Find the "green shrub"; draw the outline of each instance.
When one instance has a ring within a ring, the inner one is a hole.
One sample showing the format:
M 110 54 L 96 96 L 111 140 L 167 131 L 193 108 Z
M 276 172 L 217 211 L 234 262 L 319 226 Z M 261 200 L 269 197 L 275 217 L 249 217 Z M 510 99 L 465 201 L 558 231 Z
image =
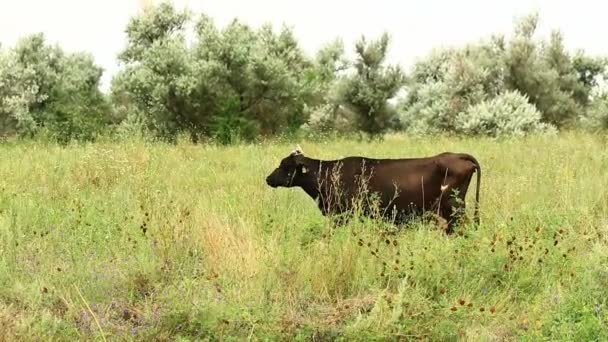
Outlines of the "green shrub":
M 446 84 L 443 82 L 434 82 L 423 85 L 418 89 L 413 102 L 402 115 L 401 120 L 407 132 L 414 134 L 431 134 L 454 130 L 455 117 L 452 112 Z
M 509 91 L 489 101 L 484 101 L 471 107 L 465 112 L 460 113 L 456 119 L 456 129 L 460 132 L 471 135 L 502 136 L 521 136 L 530 133 L 537 133 L 553 131 L 555 128 L 549 124 L 541 123 L 542 114 L 537 110 L 535 106 L 529 103 L 527 97 L 522 95 L 517 91 Z
M 580 123 L 583 128 L 594 130 L 599 129 L 608 129 L 608 93 L 603 93 L 595 96 L 588 109 L 585 113 L 580 119 Z

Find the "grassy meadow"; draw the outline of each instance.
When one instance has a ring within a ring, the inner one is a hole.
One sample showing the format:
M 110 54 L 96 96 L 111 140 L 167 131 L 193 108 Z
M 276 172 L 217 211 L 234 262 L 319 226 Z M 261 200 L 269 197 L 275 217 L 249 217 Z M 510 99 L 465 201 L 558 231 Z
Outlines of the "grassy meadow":
M 421 138 L 391 136 L 378 143 L 338 140 L 319 143 L 299 141 L 306 155 L 326 160 L 343 156 L 398 157 L 426 156 L 444 151 L 469 152 L 481 162 L 481 226 L 467 225 L 448 237 L 432 224 L 415 224 L 398 230 L 370 221 L 353 221 L 346 227 L 335 230 L 301 189 L 268 188 L 264 179 L 293 148 L 295 143 L 272 143 L 226 147 L 181 143 L 174 145 L 140 142 L 102 143 L 64 147 L 38 143 L 4 144 L 0 153 L 0 340 L 337 340 L 556 340 L 585 341 L 608 340 L 608 138 L 598 135 L 567 133 L 557 136 L 499 140 L 476 138 Z M 472 217 L 475 176 L 467 197 L 467 214 Z

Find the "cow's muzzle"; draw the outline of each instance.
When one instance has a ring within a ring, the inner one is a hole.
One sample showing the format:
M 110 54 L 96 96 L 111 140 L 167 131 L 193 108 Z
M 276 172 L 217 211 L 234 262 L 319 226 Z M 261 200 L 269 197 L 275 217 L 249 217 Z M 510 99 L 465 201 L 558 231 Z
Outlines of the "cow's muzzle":
M 267 185 L 268 185 L 273 188 L 279 187 L 278 186 L 275 181 L 274 183 L 273 181 L 271 177 L 272 176 L 268 176 L 267 178 L 266 176 L 266 181 Z

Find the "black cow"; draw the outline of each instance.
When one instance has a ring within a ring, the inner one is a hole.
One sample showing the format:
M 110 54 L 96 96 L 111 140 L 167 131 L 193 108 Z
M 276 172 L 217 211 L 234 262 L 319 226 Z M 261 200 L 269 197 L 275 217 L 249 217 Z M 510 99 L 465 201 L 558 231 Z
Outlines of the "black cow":
M 447 234 L 452 233 L 454 226 L 463 216 L 465 205 L 465 198 L 473 173 L 477 172 L 476 197 L 474 217 L 477 224 L 479 223 L 479 199 L 481 168 L 476 159 L 469 154 L 445 152 L 431 157 L 400 159 L 375 159 L 357 156 L 349 157 L 337 160 L 319 160 L 306 157 L 298 146 L 291 154 L 282 160 L 279 166 L 265 180 L 270 187 L 300 187 L 312 198 L 316 201 L 323 215 L 349 217 L 356 211 L 366 216 L 393 220 L 397 224 L 428 211 L 435 213 L 447 221 Z

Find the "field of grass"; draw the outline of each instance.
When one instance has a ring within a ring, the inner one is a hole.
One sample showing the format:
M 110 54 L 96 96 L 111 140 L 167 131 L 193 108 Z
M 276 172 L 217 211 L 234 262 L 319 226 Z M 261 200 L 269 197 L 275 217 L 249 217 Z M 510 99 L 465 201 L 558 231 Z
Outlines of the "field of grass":
M 245 340 L 354 340 L 418 339 L 427 340 L 554 340 L 587 341 L 608 339 L 608 148 L 606 137 L 572 133 L 559 136 L 506 140 L 391 137 L 382 142 L 369 143 L 346 140 L 319 143 L 299 142 L 307 156 L 332 160 L 341 156 L 402 157 L 423 156 L 445 151 L 469 152 L 481 162 L 481 226 L 467 225 L 448 238 L 432 224 L 417 224 L 387 233 L 388 226 L 368 221 L 355 222 L 335 230 L 301 189 L 270 189 L 264 179 L 293 148 L 293 144 L 279 143 L 227 147 L 153 144 L 139 142 L 58 147 L 35 143 L 1 145 L 0 149 L 0 340 Z M 471 217 L 474 190 L 467 195 L 468 213 Z

